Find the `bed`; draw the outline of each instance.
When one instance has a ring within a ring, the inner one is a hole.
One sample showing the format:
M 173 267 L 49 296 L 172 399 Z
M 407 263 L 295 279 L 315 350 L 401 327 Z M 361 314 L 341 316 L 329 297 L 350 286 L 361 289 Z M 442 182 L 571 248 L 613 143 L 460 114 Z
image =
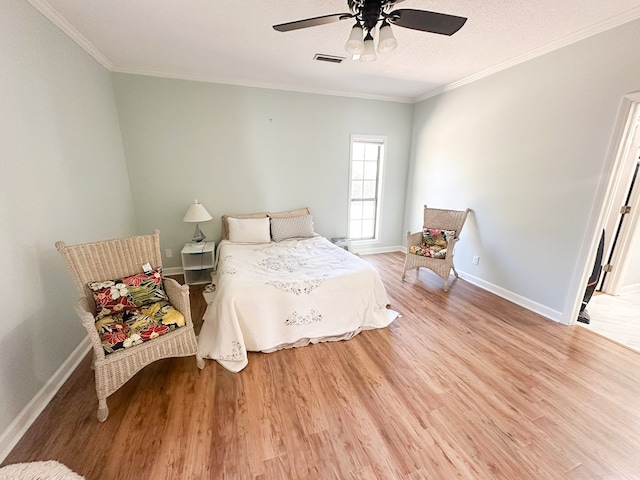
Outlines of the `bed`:
M 377 270 L 367 262 L 313 232 L 312 221 L 306 208 L 301 211 L 285 212 L 290 216 L 278 217 L 273 214 L 239 219 L 243 224 L 239 236 L 236 218 L 223 216 L 223 239 L 217 248 L 217 267 L 213 286 L 206 294 L 208 305 L 198 340 L 200 352 L 203 357 L 216 360 L 229 371 L 240 372 L 248 363 L 247 351 L 271 352 L 284 348 L 304 346 L 313 343 L 350 339 L 364 330 L 387 327 L 399 314 L 388 308 L 389 300 Z

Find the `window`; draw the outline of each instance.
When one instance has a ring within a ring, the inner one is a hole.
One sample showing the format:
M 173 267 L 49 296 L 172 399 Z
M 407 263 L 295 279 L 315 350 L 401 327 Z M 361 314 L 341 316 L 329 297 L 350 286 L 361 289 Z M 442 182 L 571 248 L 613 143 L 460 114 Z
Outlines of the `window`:
M 382 137 L 358 136 L 352 136 L 351 141 L 350 197 L 349 214 L 349 237 L 353 240 L 372 240 L 377 239 L 378 234 L 381 188 L 381 177 L 386 139 Z

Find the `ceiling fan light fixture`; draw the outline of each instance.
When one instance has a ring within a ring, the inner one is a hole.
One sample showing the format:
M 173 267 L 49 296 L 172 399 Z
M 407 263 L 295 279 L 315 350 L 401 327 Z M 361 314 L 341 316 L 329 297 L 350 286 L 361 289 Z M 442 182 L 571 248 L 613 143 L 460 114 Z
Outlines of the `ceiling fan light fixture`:
M 360 57 L 360 61 L 365 62 L 375 61 L 377 57 L 375 51 L 374 41 L 370 31 L 368 31 L 364 39 L 364 48 L 363 52 Z
M 397 41 L 394 36 L 390 25 L 385 19 L 379 29 L 379 36 L 377 52 L 382 53 L 387 53 L 393 50 L 397 47 Z
M 349 37 L 345 45 L 345 50 L 350 54 L 354 55 L 363 53 L 364 49 L 363 34 L 363 30 L 359 23 L 356 23 L 351 30 Z
M 344 47 L 346 51 L 354 59 L 358 58 L 362 61 L 376 61 L 376 50 L 372 34 L 379 23 L 377 53 L 384 54 L 393 50 L 399 45 L 392 31 L 391 26 L 450 36 L 459 31 L 468 19 L 464 17 L 425 10 L 418 10 L 409 8 L 394 9 L 395 5 L 404 0 L 346 0 L 350 13 L 337 13 L 302 19 L 272 26 L 276 31 L 285 32 L 313 27 L 348 20 L 355 21 Z

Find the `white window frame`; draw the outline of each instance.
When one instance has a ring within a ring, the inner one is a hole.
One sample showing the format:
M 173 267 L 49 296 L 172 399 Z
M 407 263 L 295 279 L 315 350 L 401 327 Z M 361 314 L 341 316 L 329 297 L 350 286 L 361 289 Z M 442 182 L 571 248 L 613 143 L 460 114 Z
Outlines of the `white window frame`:
M 351 241 L 358 244 L 377 243 L 381 240 L 379 236 L 380 230 L 380 217 L 383 195 L 384 173 L 384 166 L 387 149 L 387 136 L 371 135 L 352 134 L 350 138 L 349 177 L 349 185 L 347 230 L 351 236 L 352 197 L 353 171 L 353 163 L 354 143 L 362 142 L 363 143 L 376 143 L 382 146 L 378 167 L 376 199 L 375 226 L 374 237 L 365 239 L 356 239 L 351 237 Z

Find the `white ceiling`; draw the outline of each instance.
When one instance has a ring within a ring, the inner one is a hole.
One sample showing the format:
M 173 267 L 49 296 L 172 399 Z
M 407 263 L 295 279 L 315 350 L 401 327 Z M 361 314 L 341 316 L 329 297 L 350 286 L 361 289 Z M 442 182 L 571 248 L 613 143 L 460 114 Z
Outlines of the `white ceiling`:
M 283 33 L 273 30 L 272 25 L 312 17 L 349 11 L 345 0 L 137 0 L 28 0 L 107 68 L 113 71 L 291 90 L 396 100 L 409 102 L 432 95 L 640 17 L 640 0 L 406 0 L 396 7 L 428 10 L 468 17 L 468 21 L 459 32 L 450 37 L 393 27 L 399 46 L 370 64 L 349 59 L 340 64 L 313 61 L 315 53 L 348 57 L 343 47 L 352 26 L 351 20 Z

